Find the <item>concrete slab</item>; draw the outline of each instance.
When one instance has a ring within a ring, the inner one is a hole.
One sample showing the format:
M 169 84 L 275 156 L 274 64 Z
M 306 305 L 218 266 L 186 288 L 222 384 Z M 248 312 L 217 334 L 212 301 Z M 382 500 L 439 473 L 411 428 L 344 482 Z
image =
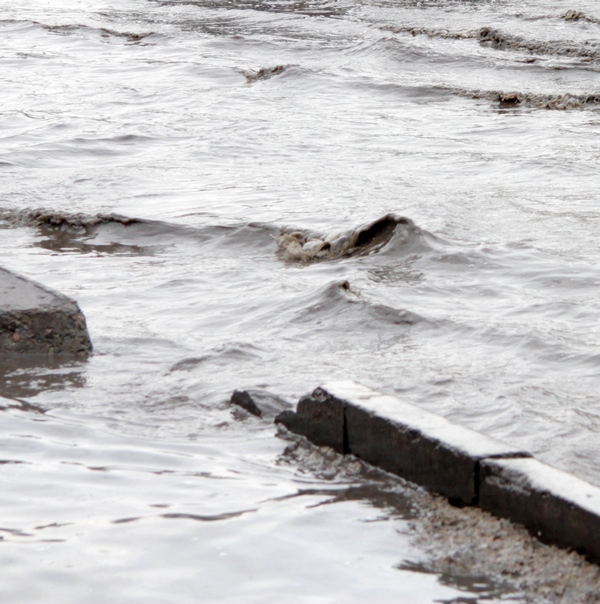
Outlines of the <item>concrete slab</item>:
M 305 436 L 315 444 L 321 446 L 328 446 L 340 453 L 347 453 L 348 449 L 345 441 L 344 422 L 344 403 L 340 400 L 330 396 L 323 388 L 317 388 L 312 394 L 302 397 L 298 403 L 296 412 L 292 411 L 285 411 L 276 417 L 275 421 L 284 425 L 292 432 Z
M 481 463 L 480 478 L 480 506 L 495 515 L 508 518 L 524 525 L 542 541 L 576 550 L 600 564 L 600 488 L 534 459 L 503 459 L 499 460 L 486 460 Z
M 517 457 L 530 456 L 527 452 L 472 430 L 453 423 L 444 418 L 394 397 L 381 394 L 363 386 L 348 381 L 327 384 L 321 388 L 333 399 L 343 401 L 345 410 L 345 426 L 349 451 L 368 462 L 439 493 L 460 504 L 475 504 L 478 496 L 478 465 L 481 459 L 499 457 Z
M 304 397 L 298 405 L 296 414 L 289 413 L 279 420 L 291 430 L 304 435 L 316 444 L 330 446 L 341 452 L 349 452 L 372 464 L 446 496 L 454 502 L 462 504 L 475 504 L 478 497 L 478 480 L 479 462 L 486 458 L 509 457 L 528 457 L 528 453 L 485 435 L 452 423 L 444 418 L 393 397 L 381 394 L 351 381 L 328 383 L 313 392 L 312 396 Z
M 327 445 L 342 453 L 351 453 L 365 461 L 445 496 L 453 503 L 476 504 L 495 515 L 523 525 L 540 540 L 585 554 L 590 560 L 600 563 L 600 488 L 534 459 L 528 453 L 493 438 L 455 424 L 441 417 L 393 397 L 379 393 L 351 381 L 328 383 L 301 399 L 295 412 L 287 411 L 275 418 L 292 431 L 303 435 L 317 445 Z
M 0 267 L 0 354 L 37 354 L 52 355 L 56 354 L 85 355 L 90 354 L 92 347 L 84 317 L 75 301 L 35 282 L 15 274 Z

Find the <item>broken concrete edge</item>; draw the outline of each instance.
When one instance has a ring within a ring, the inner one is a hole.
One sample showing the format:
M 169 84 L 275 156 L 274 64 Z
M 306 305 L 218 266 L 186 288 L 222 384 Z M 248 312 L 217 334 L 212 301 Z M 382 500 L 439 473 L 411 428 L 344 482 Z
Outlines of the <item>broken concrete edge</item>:
M 299 400 L 296 412 L 284 411 L 275 419 L 293 432 L 303 435 L 317 445 L 330 447 L 340 453 L 352 454 L 369 463 L 444 496 L 454 505 L 476 505 L 493 514 L 523 525 L 542 541 L 578 551 L 596 563 L 600 563 L 600 488 L 536 460 L 528 453 L 496 439 L 453 423 L 442 417 L 392 396 L 385 395 L 350 381 L 327 383 Z
M 70 298 L 36 282 L 0 267 L 0 355 L 42 355 L 46 356 L 63 355 L 86 357 L 92 352 L 92 346 L 84 316 L 76 302 Z
M 312 394 L 299 400 L 296 413 L 281 414 L 277 419 L 291 430 L 302 434 L 318 445 L 327 445 L 342 453 L 351 453 L 374 465 L 448 497 L 454 503 L 467 505 L 476 503 L 478 498 L 478 465 L 481 459 L 503 457 L 527 457 L 528 453 L 464 427 L 452 423 L 444 418 L 393 397 L 381 394 L 352 382 L 336 382 L 316 389 Z

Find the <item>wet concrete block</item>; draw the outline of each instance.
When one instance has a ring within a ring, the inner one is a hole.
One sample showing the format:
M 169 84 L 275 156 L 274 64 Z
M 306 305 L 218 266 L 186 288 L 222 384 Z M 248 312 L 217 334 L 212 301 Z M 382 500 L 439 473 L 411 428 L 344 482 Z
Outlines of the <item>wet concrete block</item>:
M 542 541 L 560 546 L 577 550 L 596 562 L 600 563 L 600 488 L 534 459 L 504 459 L 500 460 L 486 460 L 481 463 L 480 478 L 480 507 L 496 515 L 523 524 Z
M 290 431 L 305 436 L 315 444 L 321 446 L 328 446 L 340 453 L 347 453 L 344 428 L 344 407 L 343 402 L 330 396 L 327 392 L 318 387 L 311 395 L 307 395 L 301 398 L 297 406 L 296 412 L 292 411 L 284 411 L 275 418 L 276 422 L 285 425 Z
M 86 355 L 90 353 L 92 348 L 84 317 L 76 303 L 71 299 L 48 288 L 0 267 L 0 354 L 37 354 L 52 355 L 57 354 Z
M 451 501 L 460 504 L 472 504 L 477 502 L 479 462 L 486 458 L 530 456 L 528 453 L 497 440 L 451 422 L 442 417 L 426 411 L 395 397 L 383 395 L 350 381 L 326 384 L 321 388 L 322 396 L 331 407 L 344 408 L 345 447 L 352 453 L 372 464 L 448 497 Z

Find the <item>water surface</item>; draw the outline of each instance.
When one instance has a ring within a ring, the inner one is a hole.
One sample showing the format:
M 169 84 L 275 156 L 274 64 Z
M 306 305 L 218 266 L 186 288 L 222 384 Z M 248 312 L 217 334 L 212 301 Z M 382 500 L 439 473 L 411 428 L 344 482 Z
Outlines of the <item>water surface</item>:
M 594 2 L 321 1 L 307 2 L 86 2 L 10 3 L 0 0 L 0 56 L 3 102 L 0 111 L 0 246 L 4 265 L 76 298 L 86 316 L 96 354 L 86 362 L 12 364 L 4 360 L 2 427 L 2 591 L 10 602 L 144 601 L 321 602 L 453 601 L 462 596 L 492 602 L 499 594 L 412 570 L 423 557 L 412 545 L 402 495 L 381 505 L 378 494 L 399 486 L 375 481 L 332 457 L 318 463 L 324 474 L 287 454 L 271 423 L 233 415 L 227 402 L 234 388 L 265 388 L 292 401 L 327 380 L 349 377 L 532 451 L 539 458 L 599 484 L 599 337 L 598 167 L 600 158 L 600 15 Z M 408 218 L 368 252 L 295 259 L 276 252 L 279 229 L 319 234 L 344 233 L 391 213 Z

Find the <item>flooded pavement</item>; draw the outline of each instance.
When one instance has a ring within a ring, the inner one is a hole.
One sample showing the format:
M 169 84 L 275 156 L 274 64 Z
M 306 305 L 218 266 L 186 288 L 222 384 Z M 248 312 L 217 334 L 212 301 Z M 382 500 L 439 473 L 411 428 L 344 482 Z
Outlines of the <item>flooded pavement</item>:
M 3 103 L 0 109 L 0 250 L 4 266 L 75 298 L 86 318 L 95 353 L 88 361 L 1 361 L 1 523 L 2 597 L 11 602 L 193 601 L 386 602 L 594 601 L 594 574 L 574 555 L 562 566 L 587 578 L 548 587 L 549 578 L 523 583 L 489 548 L 476 563 L 447 535 L 437 542 L 426 518 L 437 504 L 405 485 L 344 459 L 279 438 L 271 422 L 233 413 L 228 401 L 235 389 L 268 390 L 291 403 L 326 380 L 350 378 L 528 450 L 547 462 L 600 485 L 598 325 L 598 208 L 600 16 L 594 3 L 387 1 L 241 2 L 51 2 L 16 6 L 1 0 L 0 54 Z

